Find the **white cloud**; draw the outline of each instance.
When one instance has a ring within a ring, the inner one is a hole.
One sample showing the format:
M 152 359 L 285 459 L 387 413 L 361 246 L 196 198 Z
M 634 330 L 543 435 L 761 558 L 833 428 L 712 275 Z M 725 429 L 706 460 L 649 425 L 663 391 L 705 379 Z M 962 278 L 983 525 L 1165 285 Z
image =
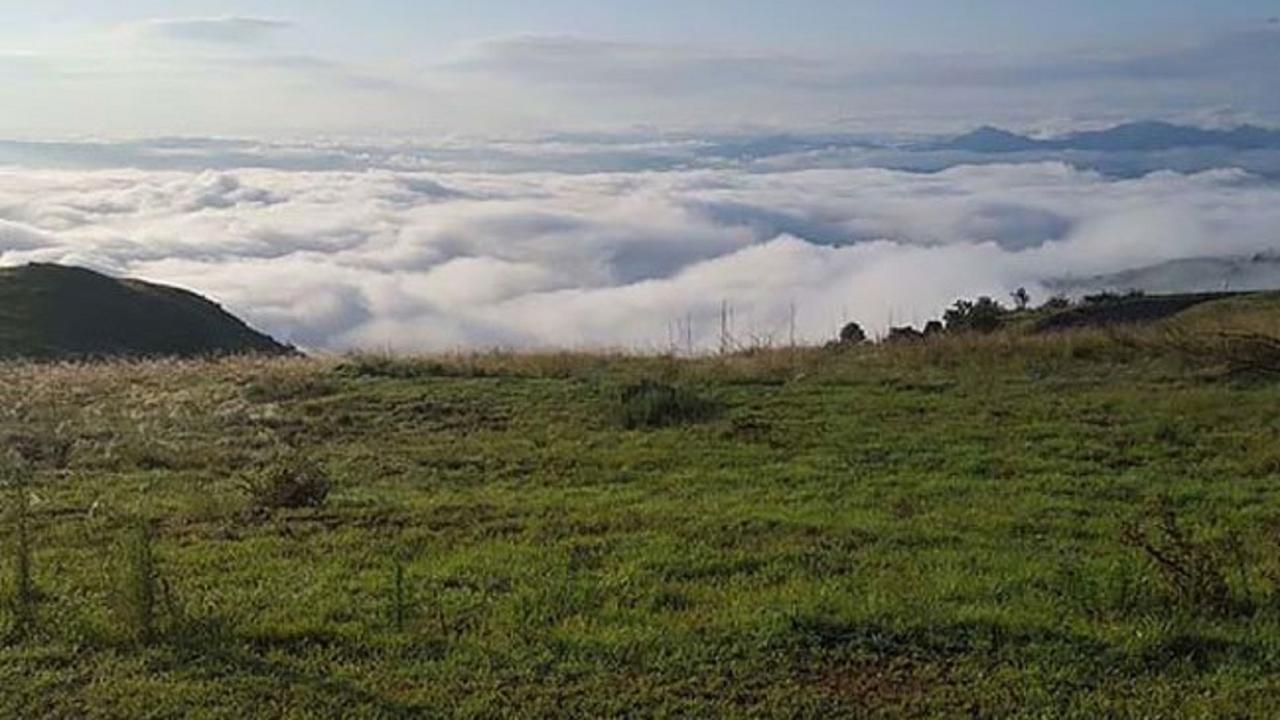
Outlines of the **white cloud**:
M 881 331 L 890 323 L 924 322 L 960 296 L 1003 294 L 1023 284 L 1043 295 L 1048 281 L 1135 268 L 1187 257 L 1248 255 L 1280 246 L 1280 186 L 1234 170 L 1117 179 L 1055 163 L 956 167 L 932 174 L 861 168 L 808 169 L 761 173 L 732 168 L 583 174 L 454 172 L 232 170 L 217 172 L 11 169 L 0 171 L 0 264 L 38 260 L 68 262 L 178 284 L 209 295 L 276 336 L 313 348 L 386 347 L 408 350 L 497 345 L 661 346 L 688 317 L 702 346 L 714 345 L 721 302 L 733 305 L 737 335 L 782 338 L 794 303 L 802 337 L 823 340 L 847 317 Z
M 143 36 L 168 40 L 189 41 L 224 44 L 244 44 L 258 42 L 278 32 L 293 27 L 290 21 L 270 18 L 235 16 L 219 17 L 163 18 L 150 19 L 133 26 Z
M 1066 113 L 1096 118 L 1190 115 L 1215 107 L 1248 108 L 1248 114 L 1280 118 L 1272 69 L 1280 64 L 1280 30 L 1265 28 L 1203 37 L 1185 44 L 1082 49 L 1024 54 L 1000 52 L 998 39 L 992 52 L 957 55 L 881 53 L 817 54 L 603 41 L 580 37 L 515 36 L 479 43 L 468 56 L 436 70 L 461 77 L 468 89 L 538 98 L 531 111 L 546 114 L 542 122 L 556 125 L 551 114 L 569 107 L 598 124 L 619 125 L 638 122 L 682 126 L 738 124 L 789 127 L 822 127 L 836 123 L 874 129 L 892 125 L 934 129 L 974 123 L 976 119 L 1026 125 Z
M 42 248 L 56 246 L 59 242 L 53 236 L 26 225 L 7 221 L 0 219 L 0 256 L 7 252 L 30 251 Z
M 338 56 L 313 43 L 285 19 L 230 17 L 156 19 L 134 25 L 106 40 L 90 33 L 18 54 L 0 54 L 0 104 L 22 110 L 0 116 L 0 136 L 229 134 L 281 137 L 322 133 L 402 134 L 452 132 L 500 133 L 650 127 L 698 130 L 740 128 L 950 131 L 986 123 L 1039 128 L 1065 117 L 1074 124 L 1148 117 L 1196 117 L 1228 107 L 1230 115 L 1280 123 L 1280 95 L 1274 92 L 1273 68 L 1280 64 L 1280 30 L 1273 26 L 1225 34 L 1202 33 L 1194 42 L 1022 53 L 1000 52 L 998 38 L 992 52 L 961 55 L 837 52 L 806 49 L 728 48 L 702 44 L 681 46 L 579 37 L 517 36 L 482 41 L 449 58 L 437 44 L 390 59 L 369 51 Z

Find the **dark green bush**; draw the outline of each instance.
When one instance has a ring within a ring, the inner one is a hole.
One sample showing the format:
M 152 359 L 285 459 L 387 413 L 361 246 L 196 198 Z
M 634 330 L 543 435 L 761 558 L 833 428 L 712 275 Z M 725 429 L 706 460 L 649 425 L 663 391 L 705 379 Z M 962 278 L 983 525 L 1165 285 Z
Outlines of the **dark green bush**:
M 868 337 L 863 328 L 857 322 L 848 322 L 841 330 L 839 334 L 839 343 L 842 345 L 855 345 L 863 343 L 867 341 Z
M 1157 571 L 1168 596 L 1175 604 L 1193 612 L 1220 616 L 1249 609 L 1246 562 L 1242 553 L 1242 544 L 1236 535 L 1230 535 L 1218 541 L 1211 541 L 1199 538 L 1183 526 L 1169 500 L 1159 500 L 1151 505 L 1142 516 L 1126 526 L 1122 533 L 1123 543 L 1142 552 Z M 1241 586 L 1233 587 L 1227 576 L 1234 568 L 1240 575 Z
M 944 319 L 946 330 L 953 333 L 968 332 L 990 333 L 999 330 L 1009 312 L 991 297 L 983 296 L 974 301 L 960 300 L 944 313 Z
M 713 417 L 718 409 L 716 404 L 700 396 L 691 390 L 647 380 L 624 387 L 619 394 L 617 411 L 620 423 L 627 429 L 656 428 L 699 422 Z
M 288 509 L 321 507 L 326 501 L 332 486 L 329 476 L 319 463 L 295 451 L 279 452 L 269 461 L 243 475 L 240 480 L 240 486 L 255 507 L 263 509 Z

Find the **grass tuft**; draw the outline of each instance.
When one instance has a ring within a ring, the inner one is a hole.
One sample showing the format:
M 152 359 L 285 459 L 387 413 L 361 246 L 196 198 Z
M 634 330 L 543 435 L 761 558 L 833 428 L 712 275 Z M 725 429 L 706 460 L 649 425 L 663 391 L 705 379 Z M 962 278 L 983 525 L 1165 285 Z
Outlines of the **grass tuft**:
M 718 405 L 689 389 L 652 381 L 644 381 L 622 387 L 617 402 L 616 413 L 622 426 L 628 429 L 659 428 L 701 422 L 714 416 L 718 409 Z
M 238 484 L 255 508 L 267 510 L 284 509 L 317 508 L 325 505 L 333 484 L 323 466 L 315 460 L 295 450 L 277 450 L 269 461 L 243 474 Z
M 163 592 L 154 552 L 154 523 L 149 520 L 136 520 L 129 527 L 117 546 L 118 562 L 115 590 L 115 610 L 119 628 L 126 637 L 146 643 L 157 638 L 157 608 Z

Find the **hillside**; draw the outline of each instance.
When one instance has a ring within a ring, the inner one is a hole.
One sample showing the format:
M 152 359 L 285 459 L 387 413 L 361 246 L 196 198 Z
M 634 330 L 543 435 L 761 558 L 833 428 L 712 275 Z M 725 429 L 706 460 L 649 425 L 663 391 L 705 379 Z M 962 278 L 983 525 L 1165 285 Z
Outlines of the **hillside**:
M 763 351 L 697 359 L 576 354 L 280 359 L 0 366 L 0 431 L 28 461 L 7 477 L 26 484 L 8 500 L 0 610 L 0 717 L 255 717 L 267 706 L 275 717 L 1269 717 L 1280 694 L 1280 387 L 1274 374 L 1239 374 L 1239 367 L 1280 369 L 1280 313 L 1273 297 L 1245 296 L 1206 302 L 1178 316 L 1178 334 L 1153 327 L 957 336 L 901 345 Z M 270 494 L 271 483 L 304 483 L 309 495 Z
M 1185 312 L 1198 307 L 1250 295 L 1249 293 L 1185 293 L 1162 295 L 1120 295 L 1100 302 L 1086 303 L 1062 311 L 1054 312 L 1036 320 L 1033 327 L 1037 330 L 1054 332 L 1078 328 L 1096 328 L 1120 325 L 1146 325 L 1178 316 Z
M 180 289 L 134 280 L 118 280 L 85 269 L 46 264 L 32 264 L 26 266 L 0 269 L 0 358 L 62 359 L 96 357 L 191 357 L 250 353 L 283 354 L 291 349 L 256 331 L 202 296 Z

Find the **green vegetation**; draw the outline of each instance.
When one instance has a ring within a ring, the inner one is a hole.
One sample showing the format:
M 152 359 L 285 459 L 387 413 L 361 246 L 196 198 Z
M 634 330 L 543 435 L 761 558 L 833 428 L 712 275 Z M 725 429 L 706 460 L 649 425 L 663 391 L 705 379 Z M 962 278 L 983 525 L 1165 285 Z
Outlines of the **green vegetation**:
M 1124 329 L 948 334 L 920 342 L 745 353 L 695 359 L 557 354 L 0 366 L 0 432 L 25 458 L 23 501 L 5 492 L 7 527 L 0 618 L 0 717 L 502 716 L 1117 717 L 1269 717 L 1280 694 L 1280 390 L 1265 342 L 1241 346 L 1230 338 L 1280 337 L 1276 303 L 1258 298 L 1202 305 L 1164 325 Z M 244 478 L 324 478 L 321 502 L 261 502 L 244 492 Z
M 117 280 L 84 269 L 45 264 L 0 269 L 0 358 L 68 359 L 98 357 L 195 357 L 245 353 L 286 354 L 290 349 L 257 332 L 206 299 L 184 290 L 132 280 Z
M 263 466 L 247 472 L 241 478 L 241 488 L 256 508 L 265 509 L 322 507 L 331 491 L 331 482 L 324 469 L 311 459 L 300 455 L 295 451 L 279 451 L 275 457 Z
M 716 404 L 700 396 L 691 390 L 649 380 L 645 380 L 625 386 L 621 391 L 617 411 L 620 424 L 626 429 L 649 428 L 660 428 L 702 421 L 712 416 L 716 411 Z

